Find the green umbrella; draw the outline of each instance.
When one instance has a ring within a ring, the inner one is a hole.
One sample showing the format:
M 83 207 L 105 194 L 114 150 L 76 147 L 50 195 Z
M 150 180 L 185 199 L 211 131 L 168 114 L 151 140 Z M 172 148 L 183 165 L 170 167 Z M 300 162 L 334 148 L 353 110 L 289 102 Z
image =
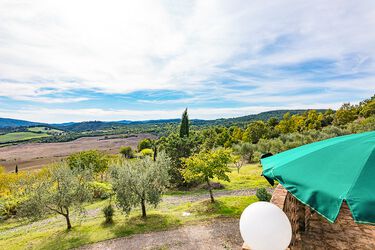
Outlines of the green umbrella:
M 268 157 L 261 160 L 263 168 L 263 175 L 267 178 L 276 180 L 282 185 L 299 200 L 313 209 L 333 223 L 336 219 L 338 215 L 343 201 L 346 201 L 352 213 L 354 220 L 359 223 L 375 224 L 375 131 L 343 136 L 309 144 Z

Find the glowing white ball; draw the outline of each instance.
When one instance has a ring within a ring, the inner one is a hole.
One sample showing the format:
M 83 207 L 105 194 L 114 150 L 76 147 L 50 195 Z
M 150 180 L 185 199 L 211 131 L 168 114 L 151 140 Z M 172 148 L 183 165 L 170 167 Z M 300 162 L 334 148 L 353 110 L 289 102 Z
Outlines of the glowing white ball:
M 289 245 L 292 235 L 292 230 L 291 225 L 287 216 L 280 208 L 273 204 L 268 202 L 255 202 L 246 208 L 243 212 L 240 219 L 240 229 L 241 235 L 245 243 L 253 250 L 285 250 Z

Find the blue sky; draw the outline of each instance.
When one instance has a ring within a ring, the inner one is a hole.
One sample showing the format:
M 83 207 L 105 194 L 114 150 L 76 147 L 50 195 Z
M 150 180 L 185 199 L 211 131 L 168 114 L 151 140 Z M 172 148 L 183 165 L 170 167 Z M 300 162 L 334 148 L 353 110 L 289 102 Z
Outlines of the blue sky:
M 205 119 L 240 116 L 275 109 L 318 108 L 337 108 L 344 102 L 357 102 L 375 94 L 375 1 L 302 1 L 292 0 L 256 1 L 172 1 L 68 0 L 64 1 L 42 0 L 25 1 L 1 0 L 0 5 L 0 116 L 44 122 L 60 122 L 94 120 L 142 120 L 179 117 L 185 107 L 189 108 L 190 117 Z

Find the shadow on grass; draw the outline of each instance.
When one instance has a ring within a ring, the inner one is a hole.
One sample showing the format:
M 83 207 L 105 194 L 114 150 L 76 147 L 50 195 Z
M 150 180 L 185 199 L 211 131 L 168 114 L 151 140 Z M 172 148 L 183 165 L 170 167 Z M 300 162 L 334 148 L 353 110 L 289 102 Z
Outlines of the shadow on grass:
M 179 219 L 172 216 L 160 214 L 149 214 L 145 220 L 139 216 L 131 216 L 125 219 L 125 223 L 115 225 L 110 229 L 114 234 L 117 237 L 129 236 L 129 235 L 155 231 L 160 231 L 169 229 L 174 228 L 182 224 Z
M 40 249 L 68 249 L 86 244 L 89 240 L 89 239 L 88 235 L 83 232 L 77 231 L 74 227 L 70 230 L 62 230 L 55 233 L 51 235 L 45 240 L 39 244 L 37 248 Z

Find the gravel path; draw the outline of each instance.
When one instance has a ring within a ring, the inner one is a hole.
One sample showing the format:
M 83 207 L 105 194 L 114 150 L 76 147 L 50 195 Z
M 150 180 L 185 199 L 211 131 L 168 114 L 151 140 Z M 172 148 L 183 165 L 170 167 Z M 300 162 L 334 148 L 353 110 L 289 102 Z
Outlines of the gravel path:
M 127 250 L 140 249 L 157 250 L 155 249 L 197 250 L 241 249 L 243 241 L 242 241 L 239 230 L 239 219 L 215 219 L 202 224 L 185 226 L 172 230 L 155 232 L 114 239 L 101 242 L 89 245 L 79 248 L 81 250 L 116 250 L 125 249 Z

